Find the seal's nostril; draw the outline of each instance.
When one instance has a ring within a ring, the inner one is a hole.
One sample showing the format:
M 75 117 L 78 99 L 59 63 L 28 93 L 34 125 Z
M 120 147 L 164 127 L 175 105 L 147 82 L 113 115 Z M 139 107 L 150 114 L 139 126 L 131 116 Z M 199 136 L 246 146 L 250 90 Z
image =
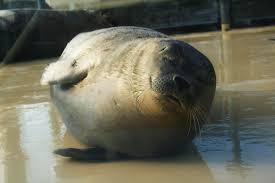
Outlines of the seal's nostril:
M 173 80 L 175 83 L 178 89 L 181 90 L 190 88 L 190 83 L 187 81 L 186 80 L 184 77 L 178 75 L 174 75 L 176 76 L 173 76 Z

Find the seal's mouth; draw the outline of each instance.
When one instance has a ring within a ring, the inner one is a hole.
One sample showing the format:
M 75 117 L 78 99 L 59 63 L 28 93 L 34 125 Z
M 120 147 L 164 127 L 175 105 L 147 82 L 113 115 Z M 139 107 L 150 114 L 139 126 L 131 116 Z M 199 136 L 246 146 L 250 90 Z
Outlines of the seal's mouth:
M 182 104 L 181 100 L 176 97 L 172 95 L 164 95 L 165 98 L 171 102 L 177 105 L 182 108 L 183 107 Z

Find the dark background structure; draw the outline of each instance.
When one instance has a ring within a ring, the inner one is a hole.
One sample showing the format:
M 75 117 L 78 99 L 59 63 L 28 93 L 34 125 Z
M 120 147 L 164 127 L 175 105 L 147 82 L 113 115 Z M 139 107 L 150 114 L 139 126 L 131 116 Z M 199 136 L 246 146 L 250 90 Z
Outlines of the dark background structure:
M 84 1 L 68 0 L 0 0 L 0 60 L 7 63 L 13 60 L 18 60 L 43 57 L 52 57 L 60 55 L 69 40 L 79 33 L 106 27 L 127 25 L 149 27 L 166 33 L 177 32 L 192 32 L 216 30 L 244 27 L 275 24 L 275 0 L 172 0 L 150 0 L 146 1 L 136 0 L 88 0 Z

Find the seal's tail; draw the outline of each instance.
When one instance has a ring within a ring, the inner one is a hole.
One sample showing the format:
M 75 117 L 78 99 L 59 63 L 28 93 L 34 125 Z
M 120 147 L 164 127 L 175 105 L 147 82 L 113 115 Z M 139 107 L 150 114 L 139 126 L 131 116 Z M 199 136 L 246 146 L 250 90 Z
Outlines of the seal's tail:
M 74 160 L 85 161 L 103 161 L 121 159 L 128 158 L 128 155 L 120 153 L 109 152 L 104 149 L 95 147 L 97 148 L 78 149 L 74 148 L 72 148 L 58 149 L 53 152 L 56 154 L 64 157 L 68 157 Z

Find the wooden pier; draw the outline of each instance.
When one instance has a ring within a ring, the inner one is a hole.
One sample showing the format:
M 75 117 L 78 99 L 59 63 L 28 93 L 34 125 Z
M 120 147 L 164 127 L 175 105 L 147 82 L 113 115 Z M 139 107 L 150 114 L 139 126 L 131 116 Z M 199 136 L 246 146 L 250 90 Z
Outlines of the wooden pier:
M 182 32 L 191 32 L 219 30 L 226 31 L 239 27 L 248 27 L 258 25 L 264 25 L 275 24 L 275 0 L 168 0 L 127 0 L 84 0 L 80 1 L 76 0 L 61 0 L 57 1 L 53 0 L 0 0 L 0 40 L 2 44 L 0 48 L 0 60 L 8 61 L 19 58 L 39 57 L 58 56 L 70 39 L 80 32 L 89 31 L 105 27 L 128 25 L 148 27 L 165 32 L 177 31 Z

